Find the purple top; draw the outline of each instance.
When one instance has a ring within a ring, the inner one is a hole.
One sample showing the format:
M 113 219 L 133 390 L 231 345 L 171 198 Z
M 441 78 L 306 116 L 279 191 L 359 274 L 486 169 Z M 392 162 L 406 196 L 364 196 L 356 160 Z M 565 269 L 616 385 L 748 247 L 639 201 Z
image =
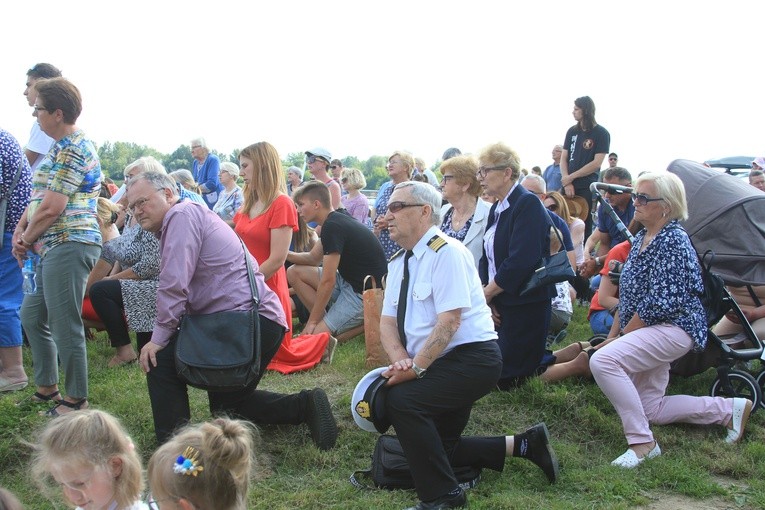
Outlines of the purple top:
M 245 251 L 236 233 L 212 211 L 203 205 L 187 201 L 176 203 L 167 213 L 159 233 L 161 258 L 159 282 L 157 293 L 157 320 L 152 336 L 152 342 L 161 346 L 166 346 L 176 331 L 181 318 L 185 313 L 198 314 L 251 309 L 252 299 L 244 257 L 245 253 L 250 257 L 260 301 L 260 315 L 287 327 L 284 311 L 275 293 L 267 287 L 257 262 Z

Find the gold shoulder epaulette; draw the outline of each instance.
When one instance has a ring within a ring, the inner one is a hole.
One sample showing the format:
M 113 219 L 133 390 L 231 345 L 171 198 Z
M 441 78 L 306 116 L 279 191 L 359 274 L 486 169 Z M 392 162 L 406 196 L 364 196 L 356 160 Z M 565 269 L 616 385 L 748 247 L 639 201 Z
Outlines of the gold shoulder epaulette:
M 406 250 L 402 248 L 400 250 L 395 253 L 390 257 L 388 261 L 389 263 L 404 253 L 405 253 Z
M 446 240 L 438 235 L 435 235 L 428 241 L 427 246 L 429 247 L 436 252 L 437 252 L 447 244 Z

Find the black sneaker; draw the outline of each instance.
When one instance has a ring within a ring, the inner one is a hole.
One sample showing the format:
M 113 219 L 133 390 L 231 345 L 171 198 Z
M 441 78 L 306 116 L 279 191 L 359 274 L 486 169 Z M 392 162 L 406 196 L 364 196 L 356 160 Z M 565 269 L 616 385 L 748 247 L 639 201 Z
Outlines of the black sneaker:
M 426 502 L 420 501 L 415 507 L 411 507 L 405 510 L 443 510 L 459 508 L 463 508 L 467 506 L 467 499 L 465 491 L 461 488 L 460 488 L 458 493 L 453 495 L 452 494 L 448 494 L 430 502 Z
M 559 475 L 559 466 L 557 458 L 549 442 L 550 439 L 548 429 L 544 423 L 539 423 L 530 428 L 526 432 L 528 439 L 528 452 L 526 458 L 536 464 L 546 475 L 550 483 L 555 483 Z
M 306 422 L 310 429 L 313 442 L 321 450 L 328 450 L 335 446 L 338 434 L 338 431 L 335 419 L 332 413 L 331 407 L 326 394 L 321 388 L 315 388 L 308 394 L 308 407 L 307 411 Z

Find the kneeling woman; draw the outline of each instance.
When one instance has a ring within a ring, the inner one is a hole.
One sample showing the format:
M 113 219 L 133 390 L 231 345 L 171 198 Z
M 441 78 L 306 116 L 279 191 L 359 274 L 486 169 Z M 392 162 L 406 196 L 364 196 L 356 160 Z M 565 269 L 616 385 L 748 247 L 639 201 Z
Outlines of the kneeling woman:
M 701 271 L 696 254 L 685 231 L 678 225 L 678 220 L 688 218 L 684 186 L 676 175 L 668 173 L 650 174 L 638 178 L 634 198 L 635 218 L 646 227 L 636 237 L 622 272 L 620 282 L 620 323 L 622 335 L 601 348 L 590 360 L 590 369 L 597 383 L 614 406 L 622 421 L 629 449 L 611 463 L 617 467 L 634 468 L 646 459 L 660 455 L 661 451 L 648 424 L 688 423 L 725 425 L 728 429 L 726 442 L 735 443 L 742 437 L 753 403 L 743 398 L 695 397 L 684 395 L 664 396 L 669 380 L 670 363 L 693 349 L 704 350 L 707 340 L 706 316 L 699 297 L 703 290 Z

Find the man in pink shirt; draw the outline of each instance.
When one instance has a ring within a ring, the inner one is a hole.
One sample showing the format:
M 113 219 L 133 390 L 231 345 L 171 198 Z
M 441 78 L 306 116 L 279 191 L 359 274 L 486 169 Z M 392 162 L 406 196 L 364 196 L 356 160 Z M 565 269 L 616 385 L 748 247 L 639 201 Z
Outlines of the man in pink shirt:
M 198 314 L 252 309 L 252 296 L 244 257 L 249 255 L 232 229 L 208 208 L 200 204 L 180 200 L 174 180 L 169 175 L 148 171 L 131 180 L 127 192 L 129 208 L 143 229 L 156 233 L 160 241 L 161 262 L 157 301 L 157 319 L 150 342 L 141 349 L 140 363 L 146 373 L 157 439 L 161 443 L 167 440 L 176 428 L 189 420 L 190 414 L 186 384 L 177 376 L 174 357 L 177 328 L 184 313 Z M 239 416 L 259 424 L 308 424 L 314 442 L 318 448 L 325 450 L 333 447 L 337 437 L 337 428 L 326 394 L 322 389 L 304 390 L 297 394 L 285 395 L 256 390 L 259 379 L 246 389 L 227 393 L 207 392 L 212 414 L 224 413 Z M 261 359 L 261 375 L 279 347 L 288 324 L 278 298 L 267 286 L 255 260 L 250 258 L 260 299 Z

